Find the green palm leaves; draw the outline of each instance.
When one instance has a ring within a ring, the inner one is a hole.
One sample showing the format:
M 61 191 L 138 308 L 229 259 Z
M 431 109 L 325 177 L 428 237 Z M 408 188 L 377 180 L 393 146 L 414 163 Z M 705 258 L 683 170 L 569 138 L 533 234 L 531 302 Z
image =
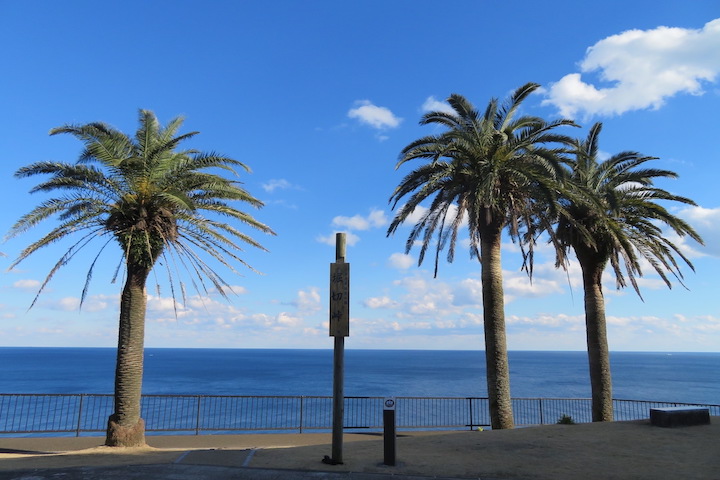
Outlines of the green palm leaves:
M 428 161 L 405 176 L 393 193 L 390 200 L 394 208 L 405 199 L 387 231 L 393 234 L 423 202 L 433 198 L 429 208 L 413 229 L 406 242 L 407 252 L 417 240 L 421 240 L 419 263 L 423 260 L 432 238 L 437 234 L 435 267 L 437 271 L 439 252 L 448 248 L 447 259 L 453 261 L 458 230 L 464 221 L 468 223 L 472 253 L 478 255 L 481 232 L 487 228 L 502 229 L 507 225 L 513 238 L 520 239 L 522 227 L 531 224 L 529 207 L 539 196 L 553 203 L 555 183 L 562 174 L 562 168 L 557 156 L 564 151 L 556 145 L 571 142 L 569 137 L 555 133 L 556 127 L 575 124 L 568 120 L 547 121 L 531 116 L 515 117 L 520 104 L 540 85 L 529 83 L 515 91 L 505 103 L 500 105 L 497 100 L 491 100 L 484 112 L 477 111 L 468 100 L 455 93 L 447 99 L 454 112 L 429 112 L 421 119 L 420 124 L 436 124 L 447 129 L 443 134 L 424 137 L 406 146 L 402 151 L 396 168 L 416 159 Z
M 564 261 L 568 248 L 572 247 L 577 254 L 579 249 L 582 255 L 595 255 L 599 261 L 611 264 L 619 287 L 625 287 L 628 281 L 640 296 L 636 276 L 642 276 L 640 259 L 644 259 L 670 288 L 669 273 L 682 283 L 683 276 L 676 260 L 676 256 L 692 269 L 693 265 L 677 246 L 663 233 L 662 226 L 668 227 L 680 237 L 687 236 L 702 244 L 702 239 L 689 224 L 669 212 L 662 204 L 666 202 L 678 202 L 688 205 L 696 205 L 688 198 L 676 195 L 654 186 L 654 180 L 661 178 L 677 178 L 677 174 L 671 171 L 644 167 L 646 163 L 657 159 L 631 151 L 621 152 L 603 161 L 598 158 L 598 145 L 602 124 L 597 122 L 591 129 L 586 140 L 577 142 L 574 160 L 570 162 L 569 184 L 575 193 L 574 200 L 566 200 L 566 214 L 560 218 L 556 234 L 563 247 L 559 251 L 559 261 Z M 589 237 L 581 232 L 583 228 L 589 233 Z
M 267 233 L 273 233 L 271 229 L 248 214 L 232 206 L 230 202 L 242 202 L 256 208 L 263 204 L 243 189 L 238 181 L 221 176 L 218 172 L 226 172 L 236 178 L 239 170 L 250 171 L 244 163 L 217 154 L 177 149 L 182 142 L 193 137 L 198 132 L 176 135 L 184 120 L 179 117 L 162 127 L 152 112 L 141 110 L 139 117 L 139 127 L 133 138 L 102 123 L 63 126 L 52 130 L 50 135 L 71 134 L 85 145 L 76 164 L 40 162 L 19 169 L 15 176 L 20 178 L 47 174 L 50 178 L 36 185 L 31 191 L 55 194 L 17 221 L 7 236 L 12 237 L 51 217 L 58 216 L 59 224 L 43 237 L 23 250 L 12 266 L 17 265 L 34 252 L 71 234 L 79 235 L 78 239 L 52 268 L 43 285 L 82 248 L 98 236 L 116 240 L 121 245 L 125 259 L 151 268 L 160 256 L 173 256 L 173 261 L 164 262 L 165 266 L 183 264 L 192 273 L 207 279 L 221 292 L 227 284 L 198 252 L 203 252 L 232 270 L 235 263 L 246 264 L 237 253 L 242 251 L 241 243 L 263 248 L 258 242 L 231 224 L 242 224 Z M 87 277 L 92 276 L 92 265 Z

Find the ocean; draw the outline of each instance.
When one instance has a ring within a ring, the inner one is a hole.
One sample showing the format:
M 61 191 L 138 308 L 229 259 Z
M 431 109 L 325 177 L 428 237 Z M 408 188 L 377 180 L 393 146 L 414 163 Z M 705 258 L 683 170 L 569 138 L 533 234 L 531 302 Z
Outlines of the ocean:
M 265 396 L 283 395 L 332 396 L 332 350 L 252 349 L 195 349 L 149 348 L 145 352 L 144 394 L 250 395 Z M 345 353 L 345 396 L 362 396 L 483 397 L 487 395 L 483 351 L 356 350 L 348 349 Z M 720 404 L 720 353 L 671 353 L 615 352 L 611 354 L 614 398 L 651 401 Z M 0 347 L 0 393 L 76 393 L 101 394 L 113 392 L 115 348 L 44 348 Z M 514 351 L 509 354 L 512 396 L 528 398 L 590 398 L 590 391 L 586 352 L 558 352 Z

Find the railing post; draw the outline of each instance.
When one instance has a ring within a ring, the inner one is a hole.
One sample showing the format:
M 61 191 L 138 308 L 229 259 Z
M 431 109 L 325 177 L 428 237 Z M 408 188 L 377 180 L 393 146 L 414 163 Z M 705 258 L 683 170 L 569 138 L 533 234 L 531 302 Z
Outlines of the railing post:
M 196 436 L 199 435 L 200 428 L 201 412 L 201 395 L 197 395 L 197 403 L 196 424 L 196 433 L 195 431 Z
M 473 412 L 473 401 L 472 397 L 468 397 L 469 406 L 470 430 L 473 430 L 474 425 Z
M 614 421 L 620 420 L 624 417 L 624 412 L 620 412 L 618 415 L 619 404 L 616 399 L 612 398 L 613 410 Z
M 300 396 L 300 402 L 299 423 L 299 433 L 303 434 L 303 429 L 304 415 L 303 417 L 304 411 L 304 400 L 305 396 Z
M 544 423 L 543 404 L 543 399 L 541 398 L 539 398 L 539 411 L 540 421 L 540 425 L 543 425 Z
M 83 406 L 84 394 L 80 394 L 79 406 L 78 411 L 78 416 L 76 432 L 76 437 L 79 437 L 80 435 L 82 416 Z

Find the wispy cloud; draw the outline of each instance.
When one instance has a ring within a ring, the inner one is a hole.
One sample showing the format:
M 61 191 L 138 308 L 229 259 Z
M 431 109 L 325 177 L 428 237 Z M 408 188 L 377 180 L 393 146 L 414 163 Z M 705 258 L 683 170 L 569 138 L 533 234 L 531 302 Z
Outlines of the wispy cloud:
M 276 190 L 284 190 L 286 189 L 297 188 L 285 179 L 272 179 L 267 182 L 261 185 L 264 190 L 269 193 L 273 193 Z
M 703 95 L 703 85 L 717 80 L 720 65 L 720 19 L 715 19 L 700 29 L 673 28 L 664 26 L 649 30 L 631 30 L 605 38 L 589 48 L 584 59 L 580 63 L 580 73 L 568 74 L 550 86 L 543 104 L 556 106 L 564 117 L 603 115 L 617 115 L 628 111 L 661 107 L 668 98 L 680 93 Z M 598 86 L 582 78 L 582 74 L 596 73 L 604 86 Z
M 31 279 L 25 279 L 16 281 L 12 284 L 13 288 L 24 290 L 32 291 L 36 290 L 41 287 L 41 282 L 37 280 Z
M 431 96 L 426 99 L 421 108 L 423 112 L 427 112 L 436 111 L 448 113 L 453 113 L 454 111 L 451 106 L 447 103 L 443 101 L 438 100 L 433 96 Z

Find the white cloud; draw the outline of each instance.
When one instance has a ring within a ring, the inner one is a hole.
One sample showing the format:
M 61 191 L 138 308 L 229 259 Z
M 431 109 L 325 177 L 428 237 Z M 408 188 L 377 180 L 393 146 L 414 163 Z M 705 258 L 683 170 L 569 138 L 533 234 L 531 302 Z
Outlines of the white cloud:
M 297 298 L 292 304 L 301 312 L 305 314 L 315 313 L 321 309 L 321 300 L 318 287 L 311 287 L 307 290 L 298 290 Z
M 70 312 L 73 311 L 86 313 L 103 311 L 112 308 L 116 309 L 119 308 L 119 295 L 94 295 L 86 297 L 81 307 L 79 297 L 65 297 L 58 299 L 54 299 L 43 301 L 42 306 L 50 309 Z
M 282 312 L 275 317 L 275 329 L 293 327 L 297 327 L 302 325 L 302 319 L 298 317 L 291 315 L 286 312 Z
M 13 288 L 24 290 L 29 290 L 34 291 L 40 288 L 41 282 L 37 280 L 26 279 L 16 281 L 12 284 Z
M 148 312 L 161 313 L 168 315 L 173 315 L 176 310 L 179 312 L 187 307 L 172 297 L 163 297 L 151 295 L 148 295 L 147 302 L 147 308 Z M 203 301 L 197 297 L 193 296 L 188 299 L 188 307 L 198 307 L 205 304 L 205 301 Z M 209 298 L 207 301 L 211 301 Z
M 355 215 L 353 217 L 339 216 L 334 217 L 331 225 L 334 227 L 344 227 L 350 230 L 367 230 L 371 228 L 377 228 L 385 226 L 388 221 L 384 211 L 375 209 L 373 209 L 367 216 Z
M 97 312 L 106 310 L 110 308 L 118 310 L 119 306 L 120 295 L 94 295 L 85 299 L 82 308 L 82 312 Z
M 266 333 L 269 331 L 275 331 L 293 329 L 301 327 L 303 322 L 301 317 L 285 312 L 280 312 L 275 315 L 260 313 L 253 314 L 248 316 L 244 315 L 240 315 L 233 317 L 219 317 L 215 318 L 214 322 L 218 327 L 227 328 L 234 328 L 243 331 L 252 331 L 260 333 Z
M 442 101 L 437 100 L 434 96 L 429 96 L 425 101 L 422 106 L 422 111 L 427 112 L 438 111 L 448 113 L 455 113 L 451 106 L 447 103 Z
M 294 332 L 300 335 L 305 319 L 321 310 L 321 299 L 317 286 L 303 290 L 299 290 L 294 301 L 282 303 L 293 306 L 294 310 L 274 312 L 246 312 L 224 301 L 219 301 L 212 297 L 196 295 L 188 298 L 185 304 L 177 304 L 177 315 L 173 306 L 173 300 L 169 297 L 158 297 L 150 295 L 148 299 L 148 321 L 157 328 L 181 325 L 190 330 L 205 333 L 214 331 L 224 335 L 260 335 L 280 331 Z
M 399 301 L 399 308 L 398 317 L 407 320 L 411 319 L 416 320 L 420 316 L 432 318 L 434 322 L 444 321 L 449 315 L 459 313 L 460 309 L 453 304 L 454 291 L 451 285 L 436 279 L 427 279 L 421 272 L 412 276 L 406 277 L 396 281 L 395 285 L 402 287 L 406 292 Z
M 471 276 L 455 282 L 447 283 L 435 279 L 431 281 L 418 274 L 395 281 L 394 285 L 405 289 L 406 293 L 397 299 L 401 311 L 428 314 L 430 304 L 436 309 L 436 315 L 438 319 L 470 309 L 482 309 L 482 283 L 478 276 Z M 581 298 L 583 290 L 581 269 L 578 261 L 571 257 L 566 271 L 555 267 L 554 259 L 535 263 L 532 283 L 524 271 L 503 270 L 504 301 L 506 305 L 524 299 L 549 298 L 566 295 L 570 291 Z M 665 284 L 649 265 L 641 261 L 644 276 L 637 279 L 641 290 L 650 290 L 665 289 Z M 632 289 L 617 290 L 615 277 L 609 266 L 603 273 L 602 281 L 606 302 L 611 297 L 624 296 L 632 293 Z
M 460 306 L 473 306 L 482 307 L 482 282 L 478 279 L 468 278 L 461 281 L 455 290 L 454 304 Z
M 405 270 L 415 265 L 415 259 L 410 255 L 402 253 L 394 253 L 389 257 L 388 262 L 389 266 L 396 269 Z
M 716 257 L 720 257 L 720 207 L 716 208 L 705 208 L 701 206 L 683 208 L 675 215 L 686 221 L 700 234 L 706 246 L 701 246 L 692 240 L 678 237 L 674 232 L 667 231 L 665 236 L 682 248 L 685 254 L 691 257 L 699 257 L 707 255 Z
M 363 303 L 365 307 L 373 309 L 384 308 L 395 308 L 398 304 L 397 302 L 393 301 L 390 297 L 386 296 L 380 297 L 373 297 L 366 299 Z
M 368 220 L 373 227 L 379 228 L 385 226 L 388 222 L 387 216 L 383 210 L 372 209 L 368 216 Z
M 65 297 L 57 301 L 57 306 L 60 310 L 69 311 L 78 310 L 80 303 L 80 299 L 76 297 Z
M 359 236 L 350 232 L 351 230 L 362 231 L 368 230 L 372 228 L 379 228 L 385 226 L 388 221 L 383 210 L 372 209 L 370 213 L 366 216 L 359 215 L 355 215 L 351 217 L 341 216 L 334 217 L 330 225 L 336 229 L 342 229 L 346 231 L 346 245 L 353 246 L 360 240 Z M 326 236 L 321 235 L 316 237 L 317 242 L 335 246 L 335 233 L 339 232 L 337 230 L 333 234 Z
M 293 185 L 285 179 L 272 179 L 267 182 L 261 185 L 264 190 L 269 193 L 273 193 L 276 190 L 282 190 L 286 189 L 293 188 Z
M 424 292 L 428 289 L 428 281 L 419 274 L 415 274 L 415 275 L 407 277 L 403 277 L 402 279 L 394 281 L 394 285 L 403 287 L 412 294 L 418 294 Z M 441 282 L 436 280 L 436 283 L 441 283 Z
M 388 108 L 377 106 L 366 100 L 355 101 L 356 107 L 349 110 L 348 115 L 349 118 L 357 119 L 359 122 L 381 130 L 389 128 L 395 128 L 399 126 L 402 120 L 401 118 L 395 116 Z
M 720 19 L 715 19 L 700 29 L 691 29 L 660 27 L 650 30 L 630 30 L 601 40 L 588 49 L 585 57 L 580 64 L 580 71 L 586 75 L 597 71 L 600 81 L 610 86 L 597 86 L 584 80 L 580 73 L 570 73 L 551 86 L 543 103 L 556 106 L 564 117 L 621 114 L 628 111 L 661 107 L 667 99 L 679 93 L 703 95 L 703 83 L 716 82 L 720 67 Z
M 625 349 L 632 349 L 649 336 L 653 337 L 660 344 L 662 349 L 681 351 L 685 345 L 702 345 L 708 347 L 716 343 L 716 336 L 720 331 L 720 326 L 715 318 L 708 316 L 680 317 L 673 315 L 662 317 L 649 315 L 644 316 L 617 317 L 608 315 L 607 319 L 608 327 L 608 334 L 613 344 Z
M 516 297 L 533 298 L 542 297 L 557 293 L 561 294 L 565 291 L 556 280 L 542 277 L 534 274 L 532 282 L 525 272 L 517 272 L 503 271 L 503 277 L 504 291 L 507 297 L 513 298 Z
M 585 326 L 585 319 L 584 315 L 577 315 L 557 314 L 553 315 L 547 314 L 539 314 L 531 317 L 527 316 L 508 315 L 506 321 L 509 326 L 518 327 L 526 327 L 564 329 L 573 330 L 580 329 L 584 330 Z
M 545 297 L 555 294 L 564 294 L 567 283 L 567 277 L 565 272 L 555 268 L 553 263 L 545 263 L 536 265 L 532 283 L 525 272 L 503 270 L 503 277 L 504 301 L 507 304 L 519 298 L 536 298 Z M 458 306 L 473 306 L 481 308 L 482 304 L 482 283 L 479 278 L 465 278 L 454 289 L 454 304 Z M 576 273 L 573 267 L 570 272 Z M 582 285 L 581 280 L 578 280 L 578 284 Z

